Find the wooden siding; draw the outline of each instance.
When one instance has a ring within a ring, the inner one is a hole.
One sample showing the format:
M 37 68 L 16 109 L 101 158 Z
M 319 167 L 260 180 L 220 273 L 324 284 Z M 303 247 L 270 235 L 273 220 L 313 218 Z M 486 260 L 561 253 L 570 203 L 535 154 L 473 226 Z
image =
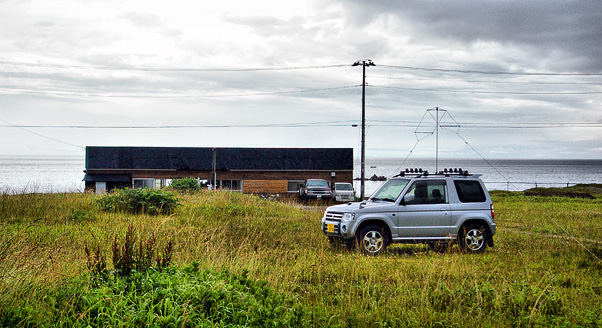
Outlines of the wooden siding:
M 244 180 L 243 185 L 243 193 L 255 193 L 253 194 L 261 193 L 265 193 L 278 194 L 287 192 L 287 180 Z

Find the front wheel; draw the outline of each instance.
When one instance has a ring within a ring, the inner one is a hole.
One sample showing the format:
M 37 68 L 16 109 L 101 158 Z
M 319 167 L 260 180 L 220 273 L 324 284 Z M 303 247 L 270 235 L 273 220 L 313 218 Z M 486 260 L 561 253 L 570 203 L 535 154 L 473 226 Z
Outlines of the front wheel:
M 463 227 L 462 233 L 460 239 L 460 245 L 462 249 L 466 252 L 471 253 L 478 253 L 483 252 L 486 247 L 488 238 L 487 230 L 484 225 L 476 224 L 472 224 L 467 226 Z
M 358 244 L 363 254 L 370 255 L 377 255 L 385 251 L 388 244 L 388 238 L 382 226 L 374 225 L 370 225 L 362 229 L 360 234 L 358 237 Z

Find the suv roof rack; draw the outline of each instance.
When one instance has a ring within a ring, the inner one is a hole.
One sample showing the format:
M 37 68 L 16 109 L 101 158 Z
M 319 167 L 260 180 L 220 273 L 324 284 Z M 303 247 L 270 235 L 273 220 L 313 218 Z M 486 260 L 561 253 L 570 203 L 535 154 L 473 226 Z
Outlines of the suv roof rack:
M 406 168 L 405 171 L 401 171 L 399 174 L 394 176 L 394 177 L 405 176 L 411 176 L 409 175 L 416 176 L 428 176 L 429 174 L 429 172 L 420 168 Z
M 447 175 L 459 175 L 466 176 L 470 175 L 468 171 L 466 170 L 462 170 L 462 168 L 444 168 L 444 170 L 443 171 L 439 171 L 438 174 Z
M 431 175 L 440 175 L 449 176 L 453 175 L 460 176 L 469 176 L 478 177 L 482 175 L 469 174 L 468 170 L 464 170 L 461 168 L 445 168 L 443 170 Z M 408 168 L 393 177 L 413 176 L 415 177 L 430 176 L 429 172 L 420 168 Z

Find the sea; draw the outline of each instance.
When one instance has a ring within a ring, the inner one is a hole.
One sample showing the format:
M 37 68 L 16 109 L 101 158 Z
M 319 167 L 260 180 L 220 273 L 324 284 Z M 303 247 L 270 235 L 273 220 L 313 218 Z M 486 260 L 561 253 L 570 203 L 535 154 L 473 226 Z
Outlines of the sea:
M 602 183 L 602 160 L 538 160 L 512 159 L 494 160 L 472 159 L 441 159 L 437 162 L 433 159 L 413 159 L 367 158 L 365 165 L 365 195 L 371 195 L 383 182 L 367 180 L 373 176 L 389 178 L 408 168 L 427 170 L 431 173 L 448 168 L 467 170 L 472 174 L 480 174 L 482 179 L 490 190 L 510 190 L 515 191 L 538 187 L 564 187 L 582 183 Z M 84 188 L 84 177 L 85 161 L 83 156 L 0 156 L 0 193 L 19 193 L 82 192 Z M 356 161 L 354 171 L 354 178 L 360 178 L 360 162 Z M 357 195 L 360 190 L 360 181 L 355 180 L 354 185 Z

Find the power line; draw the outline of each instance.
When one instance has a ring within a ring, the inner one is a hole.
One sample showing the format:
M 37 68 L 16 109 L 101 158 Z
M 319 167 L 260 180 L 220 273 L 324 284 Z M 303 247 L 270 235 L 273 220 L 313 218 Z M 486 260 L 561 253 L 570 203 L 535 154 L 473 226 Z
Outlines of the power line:
M 0 128 L 40 128 L 63 129 L 183 129 L 206 128 L 292 128 L 315 127 L 354 127 L 358 126 L 358 122 L 354 120 L 344 120 L 342 121 L 304 122 L 290 123 L 254 124 L 204 125 L 131 125 L 127 126 L 107 125 L 29 125 L 25 124 L 19 125 L 14 124 L 4 125 L 0 125 Z M 602 123 L 590 122 L 543 122 L 539 123 L 535 122 L 527 123 L 523 122 L 513 123 L 485 122 L 475 123 L 457 123 L 460 127 L 471 129 L 471 128 L 478 129 L 484 128 L 491 129 L 534 129 L 557 128 L 602 128 Z M 367 126 L 389 127 L 415 127 L 420 122 L 404 121 L 369 120 Z M 449 127 L 443 124 L 442 127 Z
M 7 88 L 0 88 L 0 91 L 44 95 L 62 97 L 77 97 L 116 98 L 165 98 L 182 99 L 187 98 L 191 99 L 198 98 L 215 98 L 238 97 L 277 95 L 288 94 L 305 93 L 350 89 L 360 87 L 356 85 L 351 86 L 346 86 L 326 88 L 306 89 L 286 91 L 264 92 L 237 94 L 199 95 L 175 95 L 147 94 L 107 94 L 57 91 L 44 91 L 27 89 Z
M 551 128 L 592 127 L 597 128 L 602 127 L 602 123 L 596 122 L 513 122 L 509 123 L 493 122 L 477 122 L 473 123 L 467 122 L 460 122 L 459 125 L 464 128 L 474 128 L 478 129 L 483 128 L 492 129 L 496 128 L 505 129 L 526 129 L 547 128 Z M 419 122 L 403 121 L 395 121 L 371 120 L 371 125 L 378 126 L 414 127 Z
M 532 81 L 519 81 L 489 80 L 468 80 L 456 78 L 442 78 L 438 76 L 431 78 L 398 77 L 384 76 L 371 76 L 372 79 L 400 80 L 411 81 L 411 82 L 420 81 L 450 81 L 464 83 L 476 83 L 499 84 L 518 84 L 541 85 L 596 85 L 598 86 L 602 84 L 599 82 L 554 82 Z
M 0 119 L 0 121 L 2 121 L 16 128 L 18 128 L 24 131 L 37 136 L 53 141 L 67 145 L 75 147 L 82 149 L 86 149 L 84 147 L 70 143 L 53 138 L 28 130 L 20 126 L 11 123 L 3 119 Z
M 240 72 L 263 71 L 273 71 L 298 70 L 332 68 L 345 67 L 350 65 L 327 65 L 305 66 L 272 67 L 231 68 L 180 68 L 158 67 L 143 67 L 121 66 L 94 66 L 72 65 L 33 63 L 29 63 L 6 61 L 0 61 L 0 64 L 15 66 L 50 68 L 73 69 L 95 69 L 100 70 L 123 71 L 161 72 Z
M 71 69 L 95 69 L 100 70 L 123 71 L 162 72 L 242 72 L 265 71 L 276 71 L 297 70 L 318 69 L 348 67 L 351 65 L 345 64 L 319 65 L 299 66 L 267 67 L 229 68 L 207 68 L 185 67 L 146 67 L 124 66 L 73 65 L 61 64 L 39 63 L 32 63 L 9 61 L 3 60 L 0 64 L 4 65 L 28 67 Z M 473 74 L 498 75 L 535 76 L 602 76 L 602 73 L 561 73 L 539 72 L 519 72 L 497 71 L 469 70 L 422 67 L 416 66 L 386 65 L 379 65 L 379 67 L 407 70 L 413 70 L 456 73 Z
M 505 91 L 489 91 L 471 90 L 449 89 L 425 88 L 413 88 L 401 87 L 381 86 L 377 86 L 371 85 L 370 88 L 383 89 L 395 89 L 399 90 L 420 91 L 444 92 L 457 93 L 489 94 L 500 94 L 523 95 L 579 95 L 598 94 L 602 94 L 602 91 L 584 92 L 580 91 L 576 92 L 527 92 Z
M 352 119 L 347 121 L 336 121 L 314 122 L 285 123 L 263 124 L 247 124 L 211 125 L 157 125 L 121 126 L 99 125 L 17 125 L 9 123 L 11 125 L 0 125 L 0 128 L 14 127 L 19 128 L 58 128 L 81 129 L 179 129 L 202 128 L 289 128 L 312 127 L 322 127 L 326 126 L 335 127 L 352 127 L 358 123 Z
M 456 73 L 475 74 L 498 75 L 506 75 L 529 76 L 602 76 L 602 73 L 560 73 L 538 72 L 515 72 L 493 71 L 469 70 L 450 69 L 436 68 L 416 67 L 408 66 L 386 65 L 379 65 L 379 67 L 385 67 L 397 69 L 416 70 L 427 71 Z

